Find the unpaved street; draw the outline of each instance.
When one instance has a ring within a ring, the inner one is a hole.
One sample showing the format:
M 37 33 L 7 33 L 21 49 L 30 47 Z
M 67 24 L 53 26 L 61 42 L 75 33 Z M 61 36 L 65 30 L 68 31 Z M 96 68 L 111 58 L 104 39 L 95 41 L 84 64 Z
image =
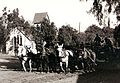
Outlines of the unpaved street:
M 44 74 L 32 72 L 32 73 L 27 72 L 25 73 L 26 72 L 14 71 L 1 71 L 0 74 L 0 83 L 76 83 L 76 80 L 77 78 L 75 74 L 74 76 L 69 74 L 68 75 L 60 74 L 51 73 L 49 74 Z
M 25 72 L 21 70 L 21 66 L 17 57 L 6 55 L 1 54 L 0 59 L 0 83 L 76 83 L 77 77 L 78 76 L 77 73 L 72 74 L 70 73 L 69 73 L 66 75 L 62 73 L 58 74 L 59 73 L 42 73 L 34 71 L 32 72 Z
M 34 71 L 32 72 L 23 72 L 21 69 L 21 67 L 18 59 L 17 58 L 17 57 L 10 56 L 6 55 L 1 55 L 0 58 L 0 83 L 120 83 L 120 69 L 116 69 L 112 68 L 114 66 L 111 66 L 111 69 L 107 69 L 103 70 L 104 69 L 99 69 L 95 72 L 90 73 L 86 74 L 81 74 L 80 72 L 70 73 L 66 74 L 66 75 L 62 73 L 58 74 L 59 73 L 42 73 Z

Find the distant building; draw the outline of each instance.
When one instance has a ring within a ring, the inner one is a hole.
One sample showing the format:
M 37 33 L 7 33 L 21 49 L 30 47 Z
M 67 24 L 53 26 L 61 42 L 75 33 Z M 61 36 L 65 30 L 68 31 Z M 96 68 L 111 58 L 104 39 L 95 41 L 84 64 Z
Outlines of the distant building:
M 34 24 L 40 24 L 43 20 L 44 18 L 49 19 L 49 17 L 47 13 L 48 12 L 43 12 L 45 13 L 35 13 L 35 15 L 33 21 Z
M 45 19 L 47 19 L 49 22 L 50 20 L 47 12 L 43 12 L 45 13 L 35 13 L 35 15 L 33 21 L 33 22 L 35 26 L 39 25 L 40 26 L 42 21 Z
M 10 54 L 15 55 L 15 51 L 17 48 L 19 43 L 20 44 L 24 46 L 31 46 L 32 49 L 35 49 L 36 47 L 34 40 L 32 40 L 32 35 L 29 36 L 29 37 L 25 35 L 24 31 L 19 30 L 21 29 L 15 28 L 11 30 L 9 35 L 9 39 L 6 43 L 6 53 Z
M 36 45 L 32 37 L 32 34 L 28 36 L 25 34 L 25 32 L 20 29 L 22 27 L 17 27 L 15 28 L 10 31 L 9 38 L 6 43 L 6 53 L 10 54 L 15 55 L 15 50 L 17 49 L 18 45 L 18 44 L 22 44 L 24 46 L 30 46 L 34 49 L 36 49 Z M 48 14 L 46 13 L 48 12 L 43 12 L 45 13 L 35 13 L 35 15 L 33 21 L 33 22 L 36 27 L 41 25 L 41 23 L 44 19 L 48 19 L 46 20 L 50 21 L 49 18 Z

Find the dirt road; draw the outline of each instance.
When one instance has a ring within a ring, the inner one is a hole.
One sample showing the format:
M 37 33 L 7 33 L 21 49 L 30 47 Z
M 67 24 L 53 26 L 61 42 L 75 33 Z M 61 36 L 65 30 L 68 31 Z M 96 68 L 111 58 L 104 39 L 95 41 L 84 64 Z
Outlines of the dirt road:
M 13 56 L 5 55 L 1 54 L 0 57 L 0 83 L 76 83 L 77 78 L 78 74 L 77 76 L 78 73 L 69 73 L 66 75 L 63 73 L 57 74 L 59 73 L 42 73 L 34 71 L 32 72 L 25 72 L 21 70 L 21 66 L 19 61 L 17 57 Z
M 68 75 L 58 74 L 53 73 L 45 74 L 38 73 L 34 72 L 30 73 L 28 72 L 24 73 L 26 72 L 12 71 L 0 71 L 0 83 L 76 83 L 76 80 L 77 78 L 75 74 L 74 76 L 69 74 Z
M 0 58 L 0 83 L 120 83 L 120 72 L 119 68 L 118 70 L 113 70 L 109 69 L 111 70 L 106 69 L 106 70 L 99 69 L 95 72 L 87 74 L 80 75 L 82 74 L 80 72 L 70 73 L 66 74 L 66 75 L 62 73 L 58 74 L 59 73 L 42 73 L 34 71 L 35 72 L 25 72 L 21 71 L 21 69 L 19 61 L 17 58 L 17 57 L 10 56 L 6 55 L 1 55 Z

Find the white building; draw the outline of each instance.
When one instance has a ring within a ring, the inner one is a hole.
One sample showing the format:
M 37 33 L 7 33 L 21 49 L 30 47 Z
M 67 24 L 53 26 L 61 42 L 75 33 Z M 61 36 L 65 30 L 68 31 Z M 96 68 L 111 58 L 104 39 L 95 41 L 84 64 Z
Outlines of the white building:
M 6 53 L 10 54 L 15 55 L 15 50 L 18 46 L 18 44 L 22 44 L 24 46 L 31 46 L 32 49 L 36 49 L 36 45 L 34 40 L 32 40 L 32 35 L 33 34 L 29 35 L 29 38 L 26 34 L 25 36 L 24 30 L 23 32 L 20 28 L 22 27 L 17 27 L 11 30 L 9 35 L 9 39 L 6 43 Z M 50 22 L 48 14 L 47 13 L 47 12 L 43 13 L 37 13 L 35 14 L 33 22 L 35 26 L 39 25 L 40 27 L 42 20 L 43 22 L 44 18 L 48 19 Z
M 10 54 L 15 55 L 15 50 L 18 46 L 18 44 L 22 44 L 24 46 L 31 46 L 32 49 L 36 49 L 36 44 L 35 43 L 30 36 L 28 37 L 26 36 L 24 32 L 17 28 L 15 28 L 10 31 L 9 39 L 6 43 L 6 53 Z

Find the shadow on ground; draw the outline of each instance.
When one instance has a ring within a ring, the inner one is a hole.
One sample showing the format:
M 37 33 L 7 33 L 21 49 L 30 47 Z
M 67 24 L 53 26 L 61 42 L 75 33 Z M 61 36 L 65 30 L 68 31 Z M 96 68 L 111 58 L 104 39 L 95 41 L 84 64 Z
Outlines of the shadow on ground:
M 120 59 L 118 59 L 105 63 L 99 63 L 97 68 L 95 72 L 90 73 L 81 75 L 78 75 L 78 78 L 76 83 L 120 83 Z
M 100 70 L 96 71 L 97 72 L 87 74 L 81 75 L 78 76 L 77 83 L 120 83 L 120 70 Z
M 15 56 L 0 56 L 0 68 L 5 69 L 14 70 L 18 71 L 16 70 L 21 70 L 22 67 L 21 66 L 19 59 Z

